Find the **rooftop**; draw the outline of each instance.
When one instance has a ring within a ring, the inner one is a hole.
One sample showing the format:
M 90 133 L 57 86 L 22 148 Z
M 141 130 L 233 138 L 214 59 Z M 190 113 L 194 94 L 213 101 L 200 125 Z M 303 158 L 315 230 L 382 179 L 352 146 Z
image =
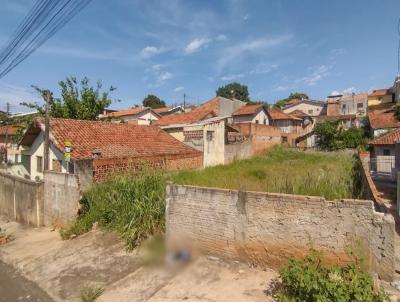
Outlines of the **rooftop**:
M 368 97 L 368 93 L 357 93 L 359 94 L 349 95 L 345 95 L 340 98 L 341 103 L 342 102 L 347 101 L 366 101 Z
M 155 112 L 154 110 L 148 107 L 144 107 L 140 106 L 140 107 L 131 108 L 129 109 L 119 110 L 114 112 L 110 112 L 106 114 L 101 116 L 103 118 L 114 118 L 126 116 L 139 114 L 139 113 L 150 110 L 154 112 Z M 156 113 L 157 115 L 159 114 L 157 113 Z
M 256 104 L 254 105 L 248 105 L 244 106 L 237 110 L 233 113 L 233 116 L 250 115 L 256 114 L 259 110 L 263 110 L 263 104 Z
M 395 129 L 397 130 L 394 130 L 370 141 L 369 144 L 374 145 L 392 145 L 396 143 L 394 142 L 400 141 L 400 129 Z
M 189 124 L 200 121 L 208 117 L 211 117 L 215 116 L 214 112 L 210 110 L 197 110 L 197 109 L 187 113 L 175 114 L 167 115 L 162 117 L 158 120 L 153 123 L 155 125 L 159 126 L 176 125 L 185 124 Z
M 185 154 L 196 153 L 197 151 L 180 142 L 162 130 L 157 127 L 105 122 L 64 119 L 58 119 L 52 118 L 50 121 L 50 139 L 54 146 L 62 153 L 64 149 L 64 142 L 69 141 L 72 143 L 72 149 L 71 158 L 75 160 L 92 159 L 94 151 L 99 152 L 102 158 L 131 157 L 140 157 Z M 36 119 L 33 124 L 29 127 L 20 144 L 24 146 L 30 146 L 36 138 L 39 133 L 44 130 L 44 123 L 43 119 Z
M 271 109 L 269 112 L 270 117 L 271 115 L 272 120 L 302 120 L 302 119 L 294 115 L 285 113 L 279 109 Z
M 395 115 L 395 114 L 394 110 L 390 109 L 377 109 L 375 110 L 371 110 L 368 112 L 368 116 L 370 124 L 372 129 L 394 128 L 396 128 L 400 127 L 400 122 Z
M 371 91 L 373 92 L 369 94 L 368 97 L 377 97 L 381 96 L 390 95 L 392 94 L 392 92 L 391 88 L 386 88 L 382 89 L 378 89 Z

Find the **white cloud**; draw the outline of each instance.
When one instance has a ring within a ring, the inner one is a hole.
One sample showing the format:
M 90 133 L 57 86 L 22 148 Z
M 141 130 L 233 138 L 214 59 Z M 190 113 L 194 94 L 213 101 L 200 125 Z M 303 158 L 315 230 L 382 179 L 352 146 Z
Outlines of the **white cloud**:
M 218 35 L 215 39 L 217 41 L 225 41 L 229 38 L 226 36 L 227 35 L 222 34 Z
M 331 92 L 330 96 L 331 95 L 349 95 L 353 93 L 356 93 L 357 91 L 358 90 L 354 87 L 350 87 L 348 88 L 347 88 L 341 91 L 336 90 Z
M 141 56 L 145 58 L 148 58 L 161 53 L 161 49 L 154 46 L 147 46 L 141 50 Z
M 182 86 L 178 86 L 180 87 L 176 87 L 174 90 L 174 92 L 179 92 L 184 90 L 184 87 Z
M 160 82 L 164 82 L 164 81 L 172 79 L 175 76 L 172 73 L 164 71 L 164 72 L 159 73 L 158 75 L 158 79 Z
M 310 75 L 306 76 L 299 80 L 300 83 L 303 83 L 308 86 L 314 86 L 321 80 L 329 75 L 330 75 L 330 71 L 333 67 L 329 65 L 321 65 L 316 67 L 312 68 L 311 67 L 312 71 Z
M 207 38 L 195 38 L 186 46 L 184 51 L 185 51 L 186 54 L 190 54 L 198 51 L 201 49 L 206 47 L 209 42 L 210 44 L 211 40 Z
M 260 52 L 270 48 L 279 46 L 291 40 L 294 37 L 291 35 L 281 35 L 281 36 L 270 38 L 265 37 L 253 40 L 254 41 L 248 41 L 237 44 L 227 49 L 224 49 L 218 62 L 218 67 L 220 71 L 227 65 L 232 61 L 236 59 L 245 55 Z
M 278 68 L 278 64 L 260 64 L 254 68 L 251 70 L 250 70 L 249 74 L 263 74 L 268 73 L 272 71 L 277 69 Z
M 246 21 L 248 20 L 250 16 L 248 15 L 250 14 L 247 14 L 243 16 L 243 20 Z

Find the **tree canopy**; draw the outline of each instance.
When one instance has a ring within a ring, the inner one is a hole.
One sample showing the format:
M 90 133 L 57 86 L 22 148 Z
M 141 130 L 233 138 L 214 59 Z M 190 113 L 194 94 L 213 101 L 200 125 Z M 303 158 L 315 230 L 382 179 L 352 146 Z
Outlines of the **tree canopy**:
M 112 102 L 109 96 L 111 92 L 116 89 L 112 86 L 105 91 L 101 91 L 102 87 L 102 83 L 98 81 L 95 87 L 91 86 L 89 79 L 85 77 L 79 81 L 74 77 L 67 77 L 64 81 L 60 81 L 58 84 L 60 88 L 61 98 L 53 98 L 49 106 L 49 114 L 51 117 L 87 120 L 96 120 L 99 114 L 103 113 L 104 109 L 108 107 Z M 39 114 L 44 115 L 45 111 L 45 106 L 37 103 L 22 103 L 22 105 L 38 110 Z M 43 89 L 36 86 L 32 86 L 42 97 L 47 89 Z
M 249 102 L 250 100 L 249 96 L 248 87 L 245 85 L 240 84 L 236 82 L 235 82 L 223 86 L 218 88 L 215 95 L 231 99 L 234 98 L 240 100 L 244 102 Z
M 145 97 L 143 101 L 143 106 L 152 108 L 153 109 L 161 108 L 166 106 L 166 105 L 165 101 L 162 100 L 156 96 L 150 94 Z
M 308 95 L 304 93 L 300 92 L 292 92 L 294 93 L 290 93 L 290 95 L 286 98 L 278 100 L 275 104 L 274 107 L 279 108 L 283 108 L 285 104 L 291 100 L 296 99 L 309 99 Z
M 366 143 L 366 135 L 365 130 L 361 128 L 357 128 L 353 127 L 347 130 L 340 127 L 340 121 L 326 121 L 315 124 L 314 132 L 318 138 L 317 145 L 322 149 L 331 151 L 336 150 L 348 148 L 355 148 L 364 147 Z

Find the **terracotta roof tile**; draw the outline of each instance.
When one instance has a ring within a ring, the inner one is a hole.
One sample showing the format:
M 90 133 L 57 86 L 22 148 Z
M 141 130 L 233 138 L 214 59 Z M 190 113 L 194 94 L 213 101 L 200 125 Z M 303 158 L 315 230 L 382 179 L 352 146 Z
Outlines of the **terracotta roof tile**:
M 269 112 L 270 117 L 271 115 L 272 120 L 302 120 L 302 119 L 293 115 L 285 113 L 282 111 L 278 109 L 271 109 Z
M 1 126 L 0 129 L 0 134 L 1 136 L 6 135 L 6 133 L 11 136 L 16 134 L 17 131 L 19 127 L 15 126 Z
M 390 94 L 392 94 L 392 90 L 389 88 L 384 88 L 386 89 L 381 89 L 373 90 L 373 92 L 367 96 L 373 97 L 378 96 L 392 95 Z
M 175 114 L 167 115 L 162 117 L 158 120 L 153 123 L 155 125 L 160 126 L 164 126 L 176 124 L 189 124 L 200 121 L 208 117 L 209 116 L 215 116 L 214 112 L 205 110 L 193 110 L 193 111 L 186 113 Z
M 126 116 L 130 115 L 134 115 L 138 114 L 147 110 L 150 110 L 154 112 L 154 110 L 148 107 L 137 107 L 135 108 L 127 109 L 115 111 L 116 112 L 111 112 L 101 116 L 103 118 L 114 118 Z
M 379 109 L 375 110 L 372 110 L 368 112 L 368 116 L 370 124 L 372 129 L 392 128 L 396 128 L 400 127 L 400 122 L 397 118 L 394 113 L 394 110 L 388 109 Z
M 396 129 L 377 138 L 369 142 L 369 144 L 374 145 L 391 145 L 396 143 L 394 142 L 400 141 L 400 129 Z
M 319 121 L 327 121 L 344 120 L 353 120 L 357 118 L 358 117 L 354 114 L 350 114 L 348 115 L 326 115 L 318 116 L 315 118 Z
M 252 115 L 256 113 L 261 109 L 263 109 L 263 104 L 257 104 L 253 105 L 247 105 L 240 108 L 232 114 L 234 115 L 232 116 L 250 115 Z
M 156 156 L 178 154 L 187 154 L 199 152 L 180 142 L 158 127 L 134 125 L 126 123 L 117 123 L 64 119 L 50 119 L 50 138 L 53 144 L 62 152 L 64 148 L 64 142 L 69 140 L 72 144 L 72 149 L 71 158 L 77 160 L 93 158 L 93 150 L 99 151 L 102 158 L 135 157 Z M 44 130 L 43 120 L 39 119 L 30 127 L 37 128 L 30 130 L 36 134 L 38 126 Z M 27 132 L 29 137 L 30 128 Z M 21 144 L 24 145 L 24 138 Z

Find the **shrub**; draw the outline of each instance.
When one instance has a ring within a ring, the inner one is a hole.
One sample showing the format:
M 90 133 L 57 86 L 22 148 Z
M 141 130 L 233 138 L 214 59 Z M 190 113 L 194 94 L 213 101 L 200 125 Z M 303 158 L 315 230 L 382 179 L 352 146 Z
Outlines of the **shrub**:
M 303 301 L 312 302 L 323 301 L 346 302 L 354 301 L 365 302 L 382 302 L 389 301 L 388 295 L 382 290 L 377 291 L 374 289 L 373 282 L 371 275 L 363 269 L 360 260 L 356 258 L 349 264 L 343 267 L 334 266 L 330 266 L 323 262 L 322 258 L 320 253 L 313 251 L 308 256 L 301 260 L 290 259 L 288 263 L 280 270 L 280 275 L 282 282 L 281 287 L 277 295 L 278 300 L 282 302 L 298 302 Z
M 128 249 L 132 249 L 149 236 L 161 234 L 164 232 L 165 220 L 164 222 L 165 200 L 165 182 L 161 174 L 154 172 L 152 173 L 135 174 L 115 177 L 105 182 L 96 184 L 86 192 L 85 192 L 81 201 L 82 206 L 80 215 L 74 223 L 67 229 L 61 230 L 61 234 L 64 239 L 68 239 L 72 234 L 79 235 L 84 233 L 90 230 L 96 221 L 99 226 L 111 231 L 117 231 L 126 242 Z

